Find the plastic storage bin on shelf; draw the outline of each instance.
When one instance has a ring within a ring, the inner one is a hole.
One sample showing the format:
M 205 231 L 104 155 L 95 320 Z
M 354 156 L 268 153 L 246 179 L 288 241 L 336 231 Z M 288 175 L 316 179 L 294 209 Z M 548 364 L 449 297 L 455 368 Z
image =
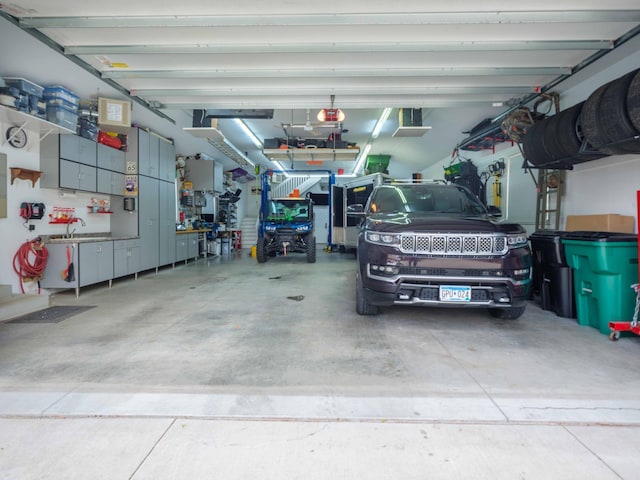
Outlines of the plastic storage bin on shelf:
M 4 77 L 4 80 L 7 85 L 18 89 L 26 94 L 35 96 L 39 98 L 43 98 L 43 87 L 23 78 L 13 77 Z
M 61 86 L 49 86 L 44 88 L 43 94 L 45 101 L 49 104 L 60 106 L 64 106 L 70 110 L 74 109 L 77 111 L 79 104 L 79 97 L 69 90 Z
M 558 316 L 568 318 L 576 318 L 576 313 L 573 283 L 573 272 L 566 260 L 564 248 L 561 239 L 569 232 L 550 230 L 535 231 L 530 237 L 533 257 L 533 293 L 540 298 L 541 307 L 545 310 L 551 310 Z
M 76 131 L 77 128 L 78 116 L 77 112 L 74 112 L 62 106 L 47 105 L 47 120 L 51 122 L 55 123 L 63 127 L 71 130 Z
M 635 292 L 629 287 L 638 282 L 638 243 L 637 236 L 633 234 L 602 232 L 566 232 L 562 239 L 568 265 L 573 269 L 574 279 L 574 289 L 578 323 L 599 329 L 601 333 L 610 334 L 609 322 L 629 319 L 633 313 L 635 304 Z

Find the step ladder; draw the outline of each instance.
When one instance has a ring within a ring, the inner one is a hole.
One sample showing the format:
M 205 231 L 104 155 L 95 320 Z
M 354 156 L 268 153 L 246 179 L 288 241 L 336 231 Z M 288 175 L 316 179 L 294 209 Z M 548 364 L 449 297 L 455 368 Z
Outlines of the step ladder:
M 566 172 L 562 170 L 558 170 L 538 169 L 537 190 L 535 231 L 549 229 L 559 230 L 560 226 L 560 217 L 562 197 L 564 194 L 564 189 Z

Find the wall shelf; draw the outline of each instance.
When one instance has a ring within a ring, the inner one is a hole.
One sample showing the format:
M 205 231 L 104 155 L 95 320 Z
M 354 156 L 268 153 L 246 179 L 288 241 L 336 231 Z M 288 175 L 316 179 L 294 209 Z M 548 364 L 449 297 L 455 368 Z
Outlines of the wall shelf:
M 1 105 L 0 106 L 0 123 L 18 126 L 22 129 L 26 129 L 38 132 L 40 140 L 51 134 L 75 134 L 76 132 L 41 118 Z M 0 138 L 3 145 L 7 144 L 7 140 L 4 136 L 4 132 Z
M 17 167 L 11 167 L 11 184 L 13 185 L 15 179 L 31 180 L 32 184 L 32 188 L 34 188 L 36 183 L 43 172 Z
M 290 148 L 288 149 L 264 149 L 263 154 L 271 160 L 282 161 L 329 161 L 355 161 L 360 151 L 359 148 L 336 149 L 326 148 Z

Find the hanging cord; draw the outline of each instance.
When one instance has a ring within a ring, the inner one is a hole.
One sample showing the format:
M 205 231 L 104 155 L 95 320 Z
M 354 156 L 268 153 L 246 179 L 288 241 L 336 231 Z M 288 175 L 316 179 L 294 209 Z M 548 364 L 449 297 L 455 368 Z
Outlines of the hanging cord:
M 24 295 L 24 281 L 37 281 L 38 285 L 38 293 L 40 293 L 40 282 L 45 270 L 48 257 L 48 250 L 38 236 L 36 239 L 23 243 L 15 254 L 13 260 L 14 271 L 19 275 L 21 291 Z

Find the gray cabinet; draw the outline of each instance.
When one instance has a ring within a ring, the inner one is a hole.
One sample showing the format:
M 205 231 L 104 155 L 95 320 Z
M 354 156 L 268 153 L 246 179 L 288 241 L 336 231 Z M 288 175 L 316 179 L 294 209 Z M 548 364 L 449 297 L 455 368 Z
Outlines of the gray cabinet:
M 175 242 L 175 262 L 183 261 L 187 260 L 188 256 L 188 234 L 177 234 Z
M 41 188 L 63 188 L 95 192 L 97 185 L 96 169 L 97 159 L 97 144 L 90 140 L 74 135 L 47 135 L 40 143 L 40 169 L 42 173 L 40 180 Z
M 187 234 L 188 239 L 187 240 L 187 258 L 197 258 L 199 254 L 198 235 L 197 233 Z
M 96 192 L 111 195 L 123 195 L 125 188 L 125 175 L 121 173 L 101 169 L 97 169 L 97 183 Z
M 159 140 L 159 179 L 170 182 L 175 182 L 175 146 L 172 144 L 163 140 Z
M 46 146 L 49 146 L 57 144 L 59 157 L 72 161 L 89 165 L 96 166 L 97 158 L 97 145 L 94 141 L 75 135 L 53 135 L 46 137 L 53 141 Z
M 56 188 L 62 188 L 95 192 L 97 187 L 96 167 L 91 166 L 62 159 L 58 159 L 58 172 L 52 175 L 59 178 L 50 186 Z
M 80 287 L 113 279 L 114 270 L 113 241 L 106 241 L 104 242 L 91 242 L 78 244 L 79 252 L 79 258 L 77 267 L 78 271 Z
M 159 205 L 159 180 L 141 175 L 139 178 L 138 211 L 139 217 L 139 234 L 141 250 L 140 269 L 142 271 L 159 267 L 159 214 L 160 210 Z
M 102 144 L 97 144 L 97 167 L 103 169 L 125 174 L 125 152 L 120 150 L 115 149 Z
M 160 139 L 155 135 L 141 129 L 137 129 L 132 132 L 137 132 L 137 140 L 128 146 L 135 148 L 137 143 L 138 167 L 138 174 L 156 178 L 158 178 L 159 170 L 159 145 Z
M 198 237 L 198 233 L 180 233 L 176 235 L 175 249 L 176 247 L 176 261 L 186 261 L 192 258 L 197 258 L 199 254 Z
M 160 180 L 158 183 L 159 213 L 159 265 L 165 265 L 175 263 L 175 243 L 176 211 L 176 194 L 175 183 Z
M 137 239 L 132 239 L 130 240 L 118 240 L 114 241 L 113 267 L 114 273 L 114 278 L 116 278 L 137 273 L 140 269 L 140 241 Z

